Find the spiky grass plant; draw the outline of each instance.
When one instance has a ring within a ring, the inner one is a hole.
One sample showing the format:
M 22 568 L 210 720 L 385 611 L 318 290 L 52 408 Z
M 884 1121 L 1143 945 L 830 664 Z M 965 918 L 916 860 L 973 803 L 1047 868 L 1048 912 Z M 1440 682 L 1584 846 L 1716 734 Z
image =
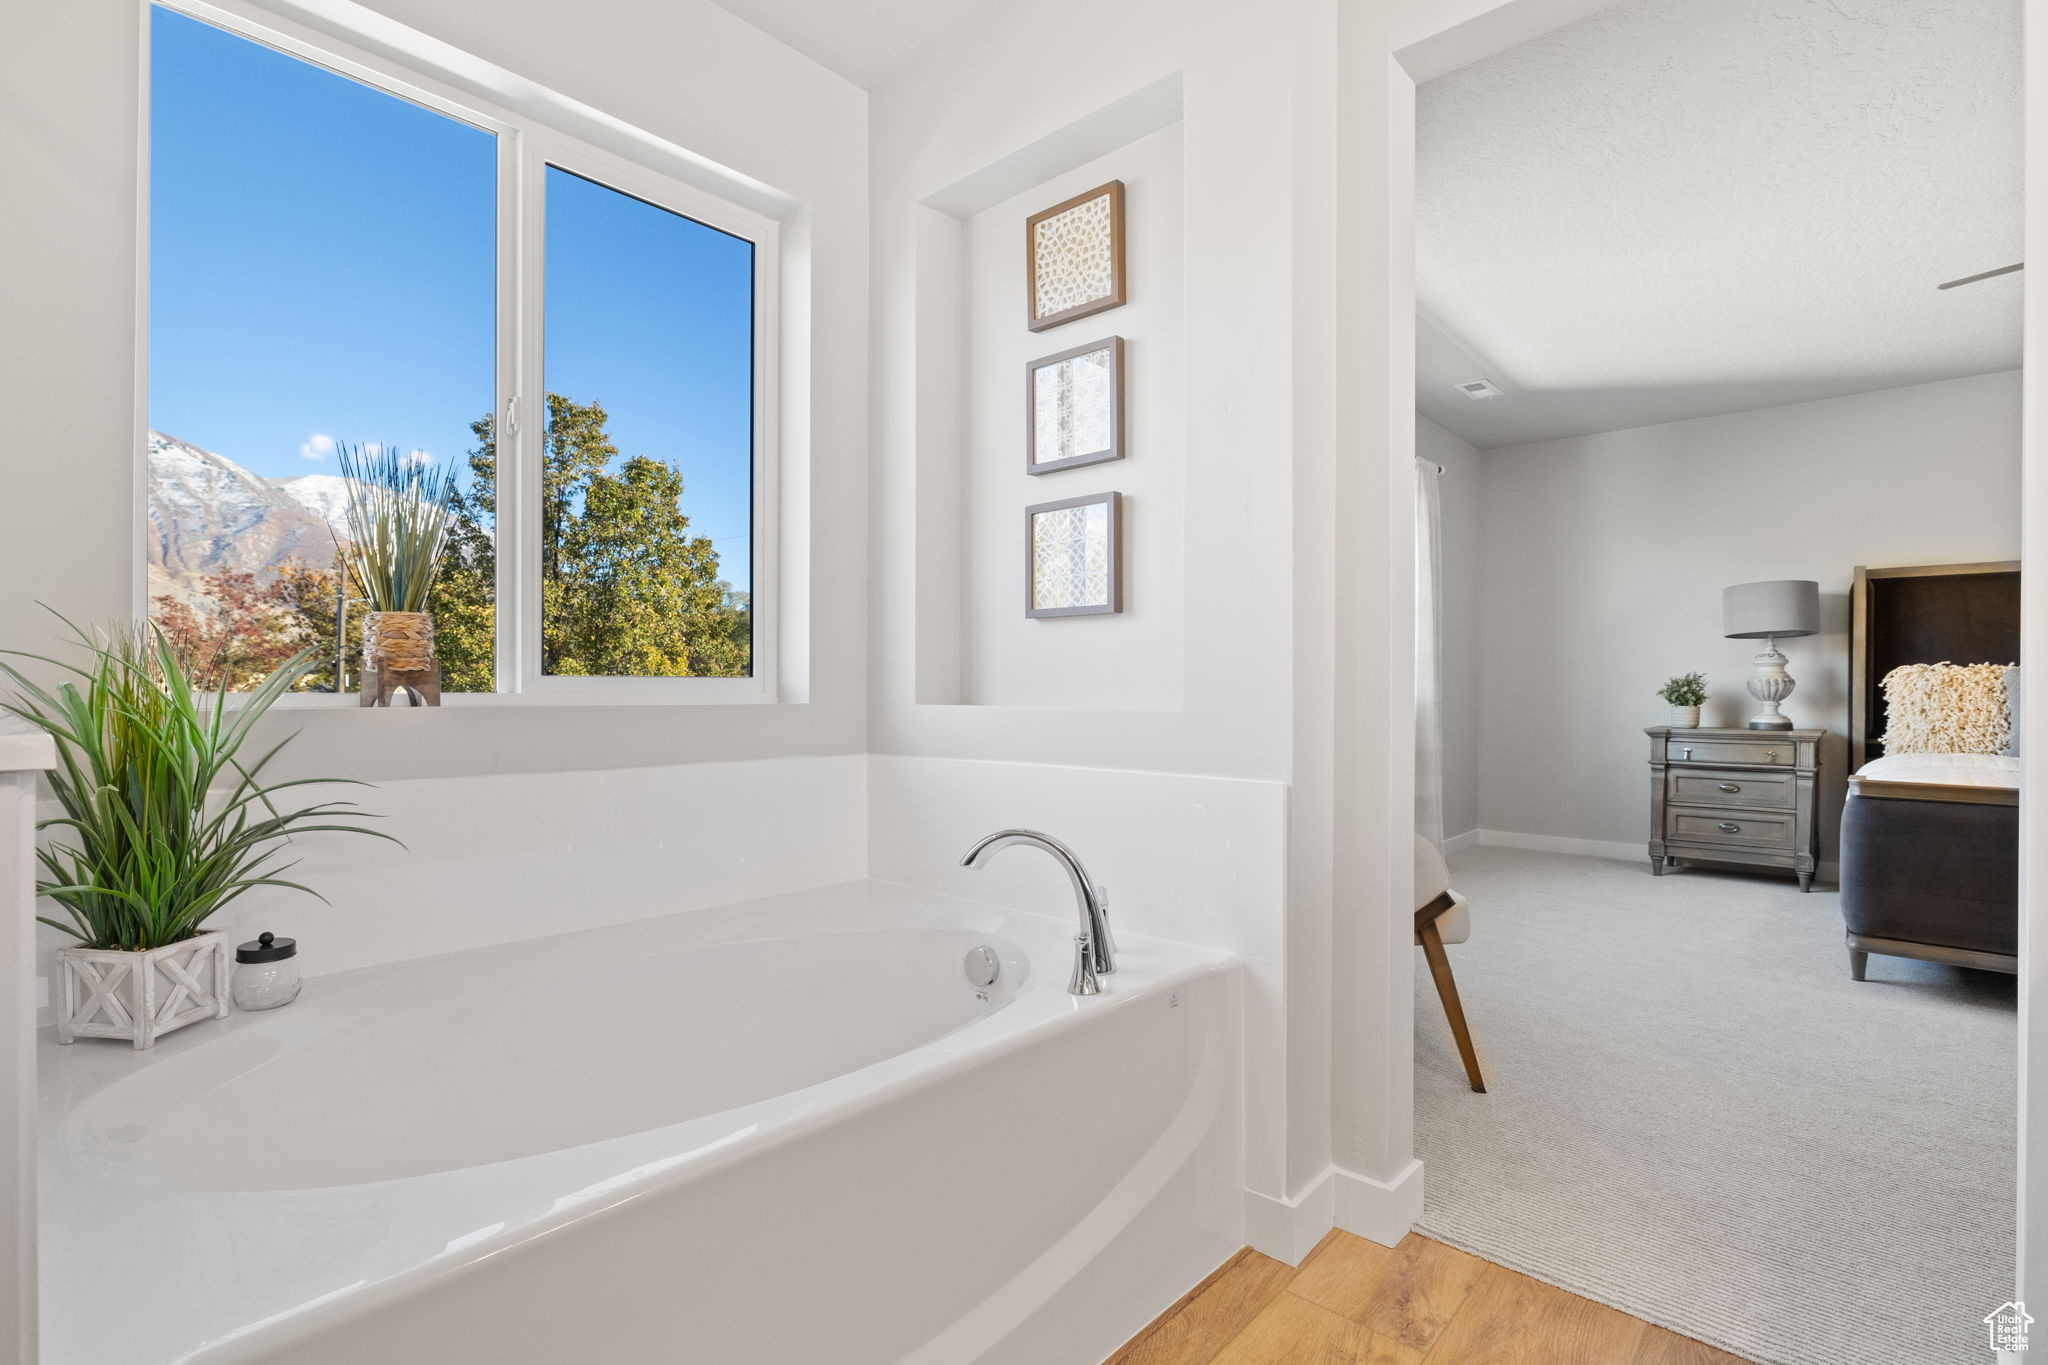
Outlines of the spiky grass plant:
M 415 454 L 402 454 L 393 446 L 341 446 L 337 451 L 347 493 L 345 517 L 352 543 L 346 558 L 370 611 L 423 612 L 439 569 L 454 519 L 456 476 L 452 465 L 435 471 Z
M 257 721 L 312 663 L 311 649 L 289 660 L 231 706 L 225 680 L 216 693 L 195 684 L 192 670 L 154 624 L 89 633 L 65 621 L 89 656 L 84 666 L 11 650 L 6 654 L 51 665 L 70 676 L 46 687 L 2 660 L 0 670 L 18 689 L 0 708 L 53 735 L 60 761 L 48 777 L 63 813 L 39 825 L 51 833 L 40 850 L 38 892 L 68 911 L 70 922 L 38 917 L 89 947 L 143 951 L 189 938 L 213 915 L 254 887 L 273 886 L 319 894 L 286 879 L 285 847 L 293 836 L 321 830 L 392 837 L 347 821 L 354 803 L 332 801 L 288 808 L 275 799 L 285 790 L 343 779 L 303 779 L 265 784 L 261 774 L 290 739 L 289 735 L 249 763 L 240 756 Z

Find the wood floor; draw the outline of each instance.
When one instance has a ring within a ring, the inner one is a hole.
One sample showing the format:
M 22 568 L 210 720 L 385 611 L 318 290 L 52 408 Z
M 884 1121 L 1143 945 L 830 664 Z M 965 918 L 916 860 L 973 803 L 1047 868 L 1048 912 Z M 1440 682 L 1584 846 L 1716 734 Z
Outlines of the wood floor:
M 1392 1250 L 1336 1229 L 1295 1269 L 1247 1249 L 1179 1305 L 1124 1347 L 1107 1365 L 1487 1365 L 1745 1365 L 1739 1358 L 1412 1233 Z

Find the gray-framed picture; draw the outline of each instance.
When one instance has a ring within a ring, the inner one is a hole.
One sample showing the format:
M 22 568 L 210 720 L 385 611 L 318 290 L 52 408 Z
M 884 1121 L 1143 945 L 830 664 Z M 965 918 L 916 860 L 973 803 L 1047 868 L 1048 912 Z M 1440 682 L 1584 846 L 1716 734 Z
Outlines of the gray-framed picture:
M 1026 227 L 1028 328 L 1038 331 L 1125 304 L 1124 219 L 1124 185 L 1116 179 L 1028 217 Z
M 1121 496 L 1112 491 L 1033 505 L 1025 509 L 1025 558 L 1026 616 L 1034 619 L 1122 612 L 1121 535 Z
M 1123 338 L 1114 336 L 1026 363 L 1026 473 L 1034 475 L 1123 458 Z

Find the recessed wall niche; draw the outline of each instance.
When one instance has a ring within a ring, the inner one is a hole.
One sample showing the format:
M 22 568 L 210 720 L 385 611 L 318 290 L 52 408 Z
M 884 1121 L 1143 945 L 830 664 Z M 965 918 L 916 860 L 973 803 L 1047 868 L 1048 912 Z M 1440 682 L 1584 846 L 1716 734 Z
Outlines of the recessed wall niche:
M 918 219 L 916 327 L 917 407 L 917 700 L 922 704 L 1155 711 L 1181 708 L 1185 662 L 1185 394 L 1182 144 L 1178 79 L 1146 89 L 923 200 Z M 1028 275 L 1019 244 L 1030 215 L 1114 179 L 1124 182 L 1126 304 L 1037 332 L 1026 326 Z M 1121 493 L 1124 609 L 1116 614 L 1028 619 L 1024 612 L 1024 507 L 1113 491 Z M 1029 415 L 1021 386 L 1027 363 L 1113 335 L 1122 338 L 1122 459 L 1031 474 L 1025 459 Z

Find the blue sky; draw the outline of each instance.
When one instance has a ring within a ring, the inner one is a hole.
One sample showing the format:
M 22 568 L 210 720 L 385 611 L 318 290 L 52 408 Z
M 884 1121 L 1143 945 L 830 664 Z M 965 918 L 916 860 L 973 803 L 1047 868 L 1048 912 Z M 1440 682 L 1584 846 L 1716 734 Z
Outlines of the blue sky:
M 150 425 L 272 478 L 336 471 L 330 441 L 387 441 L 460 463 L 473 443 L 468 424 L 493 408 L 496 148 L 493 135 L 160 7 L 152 12 L 150 312 Z M 692 528 L 717 539 L 723 576 L 742 589 L 750 583 L 751 245 L 559 170 L 548 174 L 544 366 L 549 390 L 606 406 L 616 446 L 679 464 Z

